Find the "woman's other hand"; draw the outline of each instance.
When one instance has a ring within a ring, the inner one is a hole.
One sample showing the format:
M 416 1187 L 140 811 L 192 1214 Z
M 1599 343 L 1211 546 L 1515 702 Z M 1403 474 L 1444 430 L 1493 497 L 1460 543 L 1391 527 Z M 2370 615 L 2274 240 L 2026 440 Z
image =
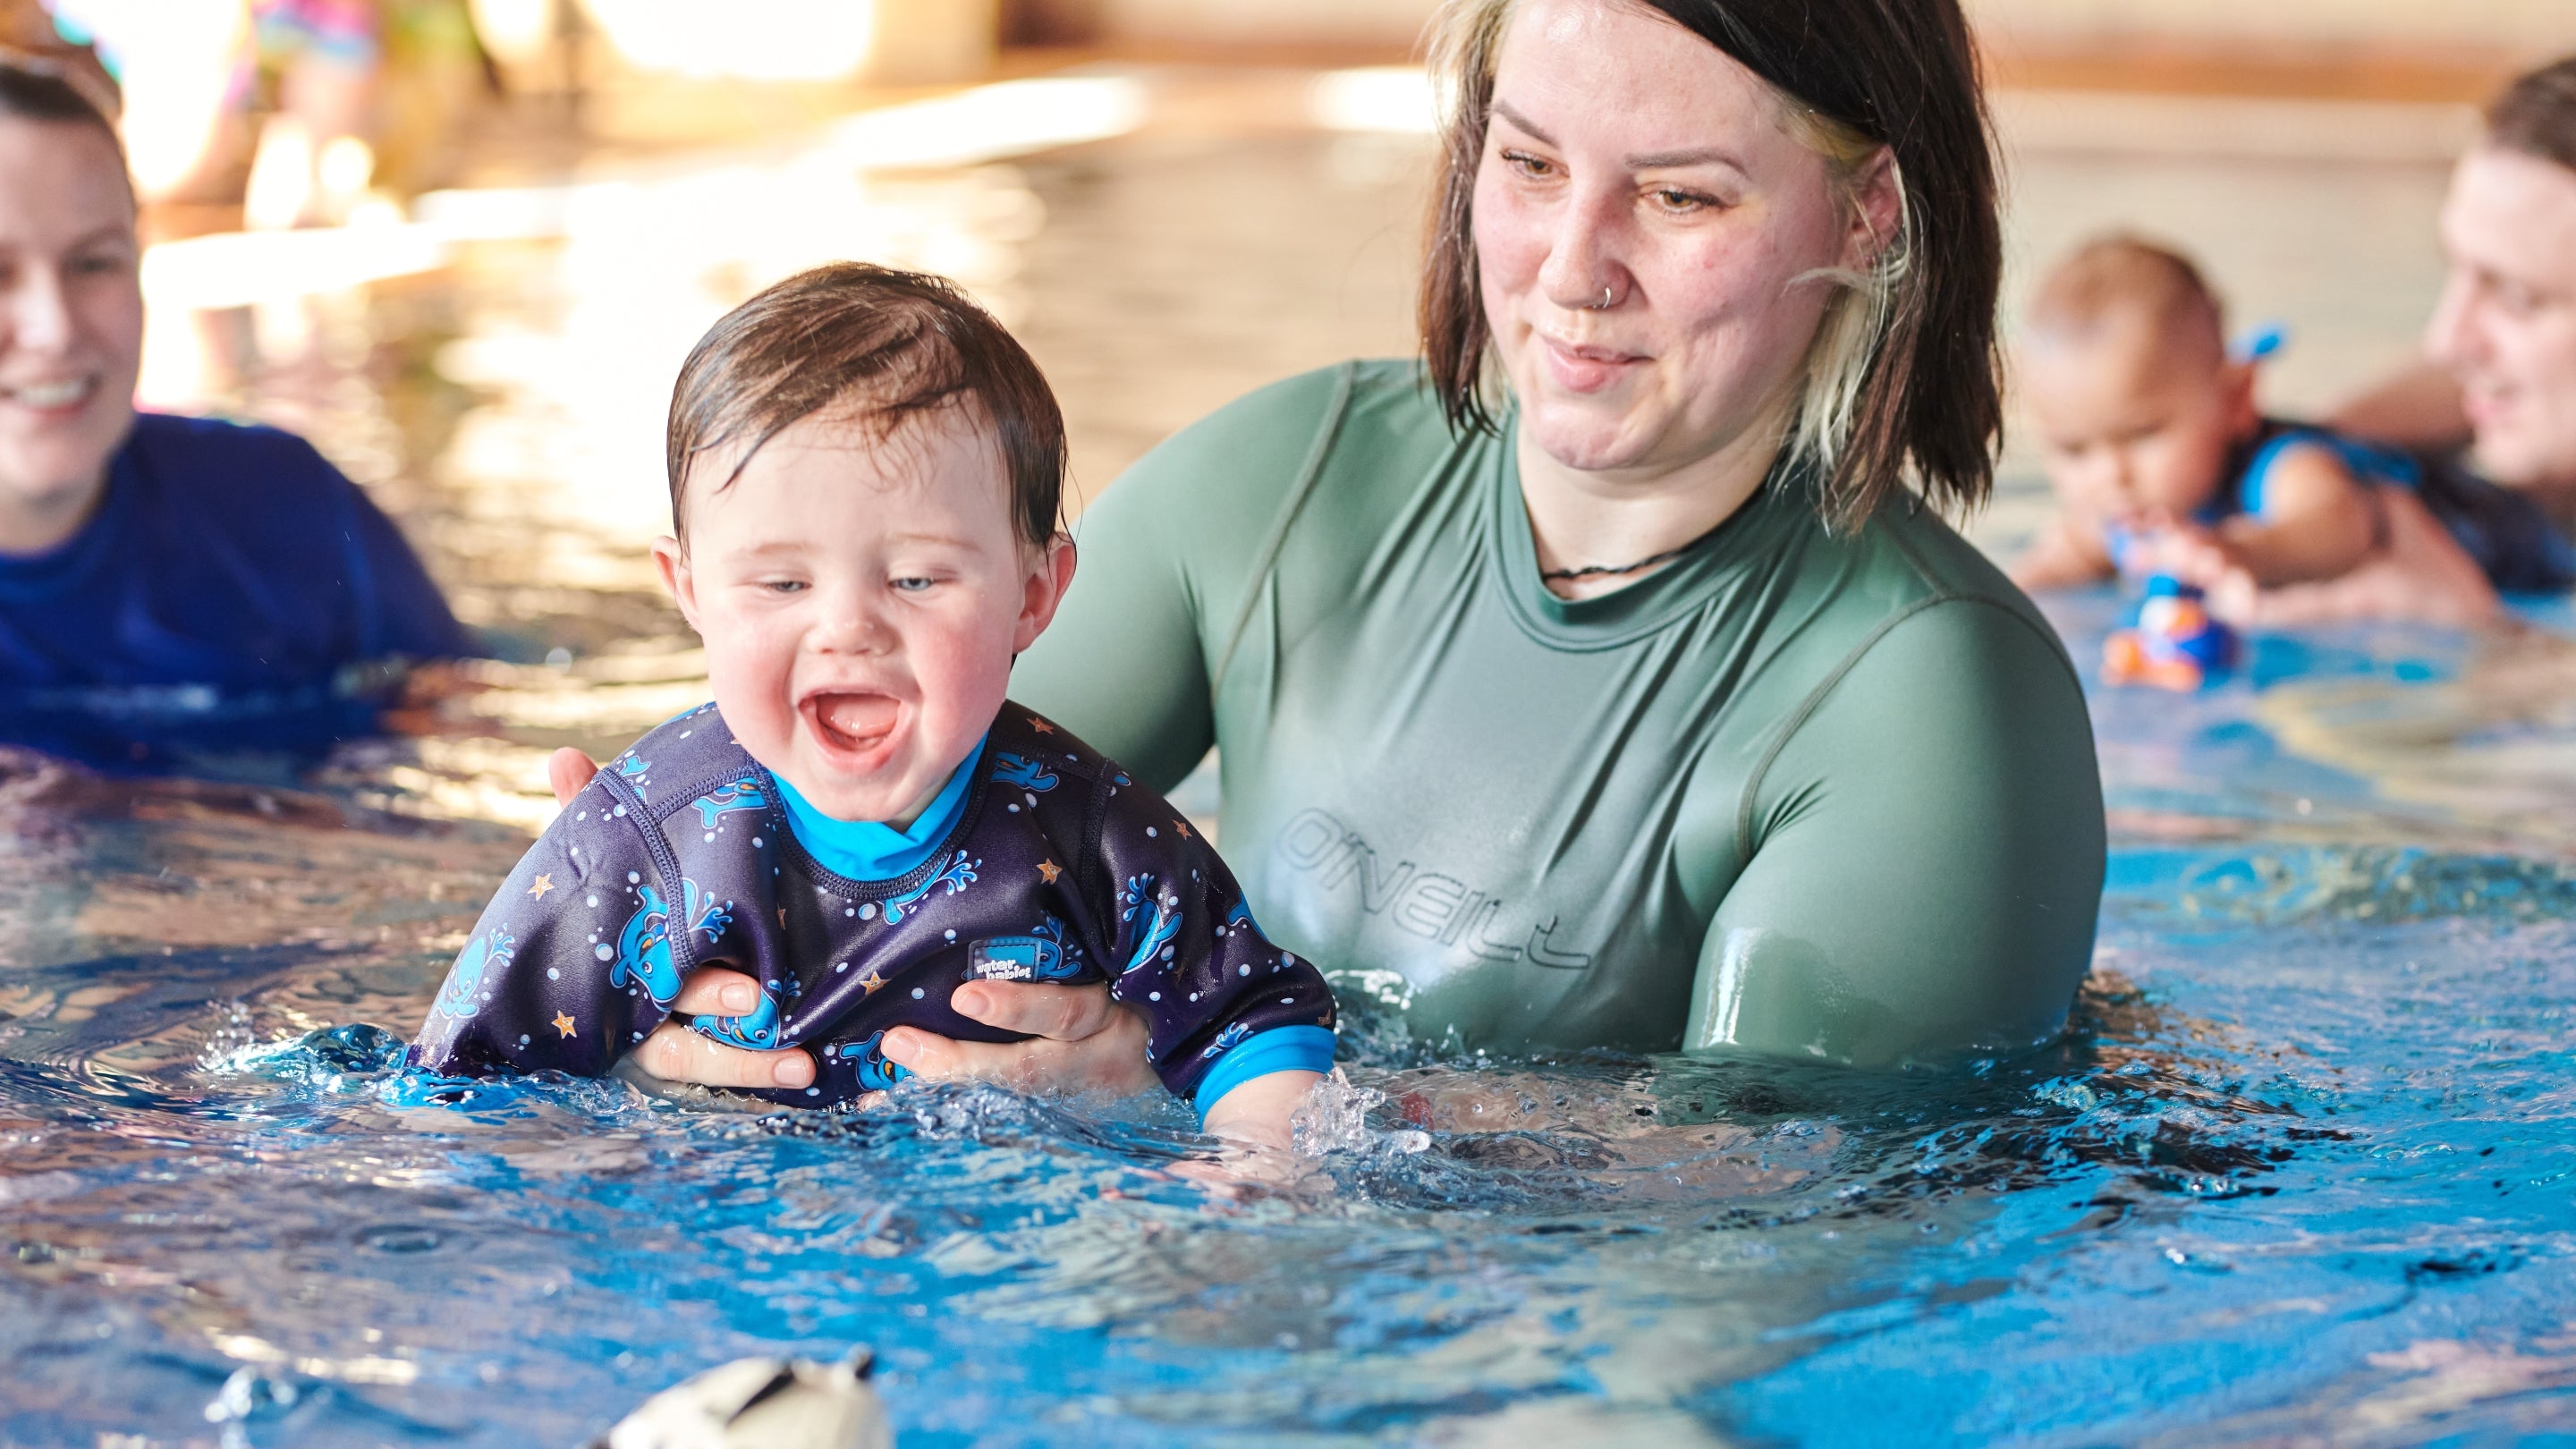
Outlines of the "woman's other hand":
M 554 751 L 547 764 L 548 782 L 560 809 L 568 807 L 572 800 L 595 776 L 599 767 L 584 751 L 570 746 Z
M 2237 604 L 2234 622 L 2256 628 L 2286 628 L 2335 622 L 2408 619 L 2466 627 L 2490 625 L 2502 618 L 2502 604 L 2480 568 L 2414 494 L 2392 489 L 2383 494 L 2387 525 L 2386 543 L 2359 566 L 2334 579 L 2261 591 Z
M 979 1080 L 1019 1089 L 1132 1096 L 1159 1085 L 1147 1057 L 1147 1029 L 1141 1017 L 1112 1001 L 1105 985 L 1063 986 L 1039 983 L 969 982 L 952 994 L 951 1006 L 963 1016 L 998 1029 L 1027 1034 L 1032 1040 L 1000 1044 L 957 1041 L 909 1026 L 888 1030 L 881 1049 L 887 1058 L 927 1080 Z
M 958 989 L 951 1003 L 961 1014 L 986 1025 L 1028 1035 L 1033 1040 L 1001 1044 L 961 1042 L 908 1026 L 889 1030 L 881 1048 L 887 1058 L 926 1080 L 983 1080 L 1025 1090 L 1135 1095 L 1158 1085 L 1146 1056 L 1146 1028 L 1141 1018 L 1112 1002 L 1105 986 L 1069 987 L 1035 983 L 972 982 Z M 726 1046 L 670 1020 L 653 1032 L 632 1058 L 641 1070 L 660 1080 L 723 1088 L 800 1088 L 813 1083 L 813 1058 L 800 1047 L 758 1051 Z M 672 1004 L 675 1015 L 738 1015 L 755 1009 L 760 988 L 751 977 L 712 967 L 693 974 Z M 584 751 L 569 747 L 557 750 L 548 761 L 548 783 L 562 808 L 589 783 L 599 767 Z

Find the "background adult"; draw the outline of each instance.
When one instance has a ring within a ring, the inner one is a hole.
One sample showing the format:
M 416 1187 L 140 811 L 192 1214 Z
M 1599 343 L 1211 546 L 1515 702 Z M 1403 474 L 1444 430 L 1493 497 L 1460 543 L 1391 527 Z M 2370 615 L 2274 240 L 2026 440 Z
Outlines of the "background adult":
M 2525 562 L 2502 586 L 2561 589 L 2576 571 L 2576 552 L 2566 541 L 2576 525 L 2576 56 L 2518 78 L 2489 108 L 2483 133 L 2457 166 L 2439 224 L 2449 277 L 2425 338 L 2426 364 L 2349 404 L 2334 420 L 2338 426 L 2440 457 L 2427 491 L 2448 531 L 2412 505 L 2392 513 L 2392 539 L 2383 557 L 2341 580 L 2265 594 L 2253 614 L 2264 623 L 2381 616 L 2403 612 L 2432 589 L 2448 593 L 2461 565 L 2453 535 L 2483 536 Z
M 2056 1031 L 2088 962 L 2105 858 L 2099 785 L 2078 681 L 2054 635 L 2003 577 L 1937 518 L 1987 495 L 2000 410 L 1992 332 L 2000 253 L 1990 153 L 1967 30 L 1955 3 L 1466 0 L 1443 14 L 1434 57 L 1447 108 L 1445 160 L 1421 305 L 1427 362 L 1353 363 L 1263 389 L 1175 437 L 1133 468 L 1083 520 L 1084 571 L 1047 641 L 1020 662 L 1014 693 L 1160 787 L 1221 749 L 1226 853 L 1272 935 L 1334 971 L 1347 1010 L 1462 1050 L 1720 1048 L 1882 1066 L 2022 1048 Z M 979 982 L 959 1008 L 1050 1037 L 1030 1047 L 975 1047 L 908 1032 L 884 1050 L 917 1070 L 1133 1086 L 1142 1038 L 1099 994 Z M 723 1053 L 673 1034 L 642 1056 L 647 1069 L 717 1082 L 797 1067 Z
M 115 129 L 83 93 L 42 63 L 0 64 L 0 739 L 111 763 L 148 764 L 205 751 L 295 751 L 372 730 L 383 689 L 352 670 L 375 660 L 465 655 L 471 646 L 411 550 L 365 495 L 300 439 L 272 429 L 137 412 L 132 401 L 144 334 L 135 202 Z

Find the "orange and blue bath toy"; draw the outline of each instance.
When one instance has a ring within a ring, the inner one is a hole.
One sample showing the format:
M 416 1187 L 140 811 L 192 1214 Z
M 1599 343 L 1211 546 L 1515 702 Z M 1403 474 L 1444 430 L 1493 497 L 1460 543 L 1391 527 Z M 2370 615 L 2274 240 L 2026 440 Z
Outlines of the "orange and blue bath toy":
M 2104 682 L 2116 685 L 2139 684 L 2185 692 L 2197 690 L 2234 666 L 2239 646 L 2234 632 L 2209 614 L 2200 589 L 2164 575 L 2149 579 L 2145 596 L 2133 611 L 2128 626 L 2113 632 L 2105 642 L 2103 670 Z

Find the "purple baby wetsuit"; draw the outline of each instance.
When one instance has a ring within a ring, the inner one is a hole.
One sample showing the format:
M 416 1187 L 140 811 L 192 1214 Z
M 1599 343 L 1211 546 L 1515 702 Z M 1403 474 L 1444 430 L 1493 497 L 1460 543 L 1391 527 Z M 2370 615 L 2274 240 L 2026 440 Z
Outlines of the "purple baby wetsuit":
M 1149 1022 L 1149 1059 L 1168 1088 L 1204 1107 L 1244 1080 L 1281 1069 L 1331 1069 L 1333 1000 L 1318 971 L 1261 935 L 1229 870 L 1179 812 L 1053 724 L 1007 703 L 983 743 L 924 815 L 929 828 L 951 819 L 908 869 L 887 879 L 854 879 L 822 863 L 847 858 L 800 837 L 830 828 L 736 743 L 713 704 L 654 729 L 592 780 L 525 856 L 484 913 L 437 996 L 409 1059 L 436 1072 L 470 1075 L 550 1069 L 599 1076 L 664 1020 L 684 978 L 701 966 L 722 965 L 758 978 L 766 992 L 755 1012 L 694 1023 L 716 1039 L 754 1048 L 806 1047 L 820 1065 L 814 1087 L 756 1092 L 781 1103 L 822 1107 L 889 1086 L 904 1073 L 878 1051 L 885 1029 L 908 1024 L 964 1041 L 1021 1040 L 956 1013 L 948 998 L 969 979 L 1101 982 Z

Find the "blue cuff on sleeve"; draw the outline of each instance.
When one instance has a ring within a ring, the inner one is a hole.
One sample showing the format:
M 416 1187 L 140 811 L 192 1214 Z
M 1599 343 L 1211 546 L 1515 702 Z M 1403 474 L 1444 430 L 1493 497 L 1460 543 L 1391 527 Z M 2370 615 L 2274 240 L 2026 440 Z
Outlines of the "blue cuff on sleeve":
M 1254 1035 L 1223 1054 L 1199 1084 L 1193 1101 L 1203 1120 L 1207 1110 L 1236 1087 L 1258 1077 L 1284 1071 L 1331 1072 L 1337 1040 L 1334 1031 L 1318 1026 L 1277 1027 Z

